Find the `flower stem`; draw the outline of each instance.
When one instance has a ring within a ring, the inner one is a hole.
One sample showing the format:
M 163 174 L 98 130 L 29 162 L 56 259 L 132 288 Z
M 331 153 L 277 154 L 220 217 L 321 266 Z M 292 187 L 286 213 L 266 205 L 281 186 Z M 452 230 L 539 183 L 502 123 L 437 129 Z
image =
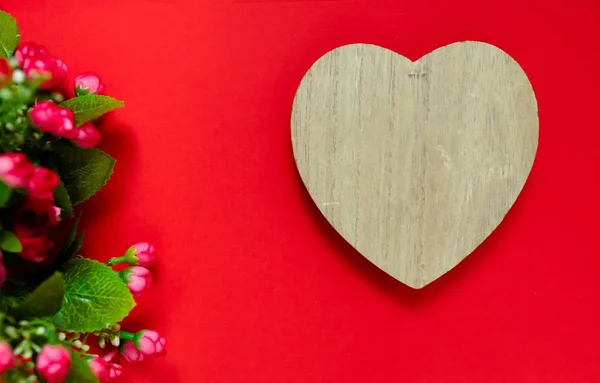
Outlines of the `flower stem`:
M 134 334 L 126 332 L 119 332 L 119 337 L 124 339 L 132 341 L 134 338 Z
M 107 263 L 108 266 L 113 266 L 117 264 L 126 262 L 126 256 L 122 256 L 120 257 L 114 257 L 110 259 Z

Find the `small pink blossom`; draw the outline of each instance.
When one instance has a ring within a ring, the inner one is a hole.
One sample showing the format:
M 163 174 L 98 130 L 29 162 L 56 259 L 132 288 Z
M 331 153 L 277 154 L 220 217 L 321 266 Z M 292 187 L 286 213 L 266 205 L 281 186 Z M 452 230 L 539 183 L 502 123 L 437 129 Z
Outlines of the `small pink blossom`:
M 128 251 L 126 256 L 129 263 L 133 265 L 137 265 L 145 267 L 149 267 L 155 262 L 156 258 L 156 250 L 154 246 L 146 242 L 141 242 L 132 246 Z
M 89 148 L 93 147 L 97 145 L 101 138 L 101 134 L 94 126 L 92 122 L 87 122 L 78 128 L 78 134 L 75 140 L 78 146 L 82 148 Z
M 123 272 L 124 277 L 127 284 L 130 290 L 134 295 L 138 295 L 145 290 L 149 289 L 152 281 L 152 276 L 151 272 L 147 269 L 143 267 L 137 266 L 136 266 L 125 269 Z
M 43 347 L 36 360 L 36 368 L 41 377 L 45 379 L 49 383 L 59 383 L 64 381 L 68 373 L 71 362 L 71 355 L 68 350 L 61 346 L 48 344 Z
M 26 188 L 30 197 L 37 199 L 52 199 L 54 189 L 59 185 L 59 178 L 56 173 L 48 169 L 41 167 L 37 167 L 27 182 Z
M 145 357 L 144 354 L 137 350 L 133 342 L 127 341 L 122 345 L 121 350 L 121 356 L 127 361 L 131 363 L 137 363 L 143 361 Z
M 102 94 L 104 87 L 98 75 L 89 71 L 88 73 L 83 73 L 74 78 L 75 90 L 75 94 L 78 96 L 89 94 Z
M 7 60 L 2 58 L 0 58 L 0 88 L 4 88 L 2 87 L 9 85 L 12 81 L 12 69 Z
M 98 378 L 100 382 L 104 382 L 117 377 L 121 375 L 122 371 L 122 366 L 115 363 L 110 363 L 117 351 L 114 351 L 102 357 L 97 357 L 88 361 L 89 364 L 92 371 Z
M 15 367 L 15 358 L 14 353 L 10 345 L 3 341 L 0 341 L 0 376 L 9 369 Z
M 19 46 L 16 50 L 14 55 L 17 61 L 18 65 L 22 68 L 25 59 L 34 57 L 39 56 L 43 57 L 48 55 L 48 51 L 45 47 L 33 42 L 27 42 L 29 43 L 24 43 Z
M 142 353 L 147 355 L 162 354 L 165 352 L 166 339 L 159 334 L 155 331 L 149 330 L 143 330 L 134 335 L 134 342 L 137 349 Z
M 14 188 L 18 188 L 25 187 L 33 173 L 34 169 L 33 165 L 23 153 L 8 153 L 0 155 L 0 178 L 8 185 Z
M 55 122 L 55 117 L 60 107 L 51 101 L 43 101 L 36 104 L 32 109 L 29 114 L 31 120 L 33 124 L 40 128 L 43 132 L 50 132 L 54 128 Z
M 151 272 L 147 269 L 143 267 L 139 266 L 135 266 L 124 269 L 121 274 L 125 282 L 133 295 L 138 295 L 149 288 L 151 284 L 152 280 L 152 276 Z

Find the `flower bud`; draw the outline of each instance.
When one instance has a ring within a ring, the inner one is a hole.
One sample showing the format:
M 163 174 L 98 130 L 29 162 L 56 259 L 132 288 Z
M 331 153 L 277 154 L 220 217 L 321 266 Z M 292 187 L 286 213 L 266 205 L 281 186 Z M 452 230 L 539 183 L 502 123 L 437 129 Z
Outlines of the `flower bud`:
M 75 140 L 78 146 L 82 148 L 89 148 L 93 147 L 97 145 L 101 138 L 100 132 L 95 128 L 92 122 L 87 122 L 80 126 L 77 130 L 77 136 Z
M 0 178 L 8 185 L 14 188 L 18 188 L 25 187 L 27 184 L 34 171 L 34 166 L 24 154 L 20 153 L 7 153 L 0 155 Z
M 156 258 L 156 250 L 154 246 L 146 242 L 140 242 L 130 247 L 127 252 L 125 257 L 127 262 L 132 265 L 137 265 L 145 267 L 149 267 L 155 262 Z
M 15 358 L 13 350 L 8 343 L 4 342 L 5 341 L 0 341 L 0 376 L 4 374 L 8 369 L 15 367 Z
M 24 60 L 29 58 L 30 59 L 38 56 L 40 57 L 44 57 L 48 55 L 48 51 L 45 47 L 38 44 L 31 42 L 27 42 L 29 43 L 24 43 L 19 45 L 14 53 L 18 66 L 23 68 Z
M 41 377 L 49 383 L 60 383 L 64 381 L 68 373 L 71 362 L 71 353 L 63 347 L 58 345 L 51 345 L 47 344 L 42 349 L 36 359 L 36 368 Z
M 91 72 L 87 73 L 83 73 L 74 78 L 75 94 L 78 96 L 89 94 L 102 94 L 104 87 L 99 76 Z
M 152 276 L 149 270 L 143 267 L 139 266 L 136 266 L 124 269 L 120 274 L 130 290 L 133 295 L 138 295 L 149 288 L 152 280 Z
M 131 363 L 136 363 L 140 362 L 144 360 L 144 354 L 137 350 L 133 342 L 129 341 L 124 343 L 121 347 L 120 352 L 122 357 L 127 361 Z
M 148 330 L 142 330 L 134 335 L 133 341 L 138 351 L 146 355 L 163 354 L 165 351 L 166 338 L 160 336 L 156 331 Z
M 59 178 L 57 174 L 50 170 L 42 167 L 36 167 L 33 172 L 27 183 L 26 187 L 29 196 L 35 199 L 52 199 L 54 189 L 59 185 Z

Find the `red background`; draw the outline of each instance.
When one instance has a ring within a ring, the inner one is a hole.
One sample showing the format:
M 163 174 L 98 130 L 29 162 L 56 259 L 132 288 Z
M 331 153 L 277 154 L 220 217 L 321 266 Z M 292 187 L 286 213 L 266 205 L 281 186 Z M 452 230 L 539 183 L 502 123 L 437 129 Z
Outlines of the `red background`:
M 85 255 L 103 259 L 122 253 L 135 240 L 155 241 L 162 257 L 153 289 L 140 298 L 130 325 L 154 328 L 168 336 L 168 356 L 127 369 L 124 382 L 264 382 L 600 382 L 600 288 L 597 283 L 600 265 L 597 217 L 600 213 L 598 94 L 600 87 L 600 2 L 596 0 L 418 0 L 344 1 L 92 0 L 0 0 L 2 7 L 18 19 L 24 40 L 41 41 L 68 64 L 73 73 L 91 69 L 103 74 L 109 94 L 126 101 L 127 106 L 105 120 L 102 146 L 119 160 L 113 180 L 87 207 Z M 539 99 L 540 133 L 538 156 L 525 190 L 503 224 L 475 253 L 444 277 L 421 291 L 409 289 L 379 271 L 337 236 L 312 205 L 295 170 L 291 149 L 289 118 L 295 89 L 308 67 L 325 52 L 346 43 L 366 42 L 385 46 L 414 59 L 438 47 L 463 39 L 490 42 L 511 54 L 527 72 Z

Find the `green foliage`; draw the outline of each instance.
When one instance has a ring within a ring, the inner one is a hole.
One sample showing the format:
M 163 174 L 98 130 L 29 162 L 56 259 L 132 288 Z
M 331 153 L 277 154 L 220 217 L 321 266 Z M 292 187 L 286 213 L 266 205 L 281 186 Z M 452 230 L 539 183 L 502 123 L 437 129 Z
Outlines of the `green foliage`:
M 70 202 L 75 205 L 88 199 L 101 189 L 109 179 L 112 174 L 114 166 L 116 162 L 112 157 L 100 150 L 96 149 L 82 149 L 68 142 L 63 141 L 59 141 L 52 146 L 51 153 L 51 160 L 59 175 L 70 198 Z
M 63 182 L 60 182 L 58 186 L 55 188 L 54 193 L 55 205 L 61 209 L 61 217 L 73 217 L 73 208 L 70 197 L 65 186 Z
M 55 272 L 52 276 L 42 283 L 17 307 L 11 311 L 12 315 L 17 318 L 25 319 L 52 316 L 58 313 L 62 304 L 65 292 L 65 285 L 61 273 Z
M 13 232 L 6 230 L 2 230 L 0 233 L 0 249 L 9 252 L 14 253 L 18 253 L 23 250 L 22 245 L 19 240 Z
M 115 324 L 125 318 L 136 304 L 128 288 L 117 273 L 107 266 L 99 262 L 87 259 L 73 259 L 64 265 L 63 270 L 66 289 L 62 307 L 58 314 L 53 317 L 56 326 L 61 329 L 72 332 L 92 332 L 101 330 Z
M 5 207 L 8 202 L 9 201 L 12 194 L 12 188 L 0 180 L 0 208 Z
M 14 368 L 16 369 L 11 369 L 5 372 L 2 376 L 0 380 L 0 382 L 7 383 L 20 383 L 27 382 L 27 378 L 29 377 L 29 373 L 25 372 L 23 368 Z
M 111 97 L 94 94 L 86 94 L 88 95 L 79 96 L 65 101 L 60 104 L 60 106 L 71 110 L 74 112 L 76 125 L 79 126 L 86 122 L 95 120 L 108 112 L 118 108 L 124 107 L 124 103 Z
M 16 20 L 9 14 L 5 12 L 0 10 L 0 57 L 5 58 L 12 56 L 18 44 L 20 36 Z

